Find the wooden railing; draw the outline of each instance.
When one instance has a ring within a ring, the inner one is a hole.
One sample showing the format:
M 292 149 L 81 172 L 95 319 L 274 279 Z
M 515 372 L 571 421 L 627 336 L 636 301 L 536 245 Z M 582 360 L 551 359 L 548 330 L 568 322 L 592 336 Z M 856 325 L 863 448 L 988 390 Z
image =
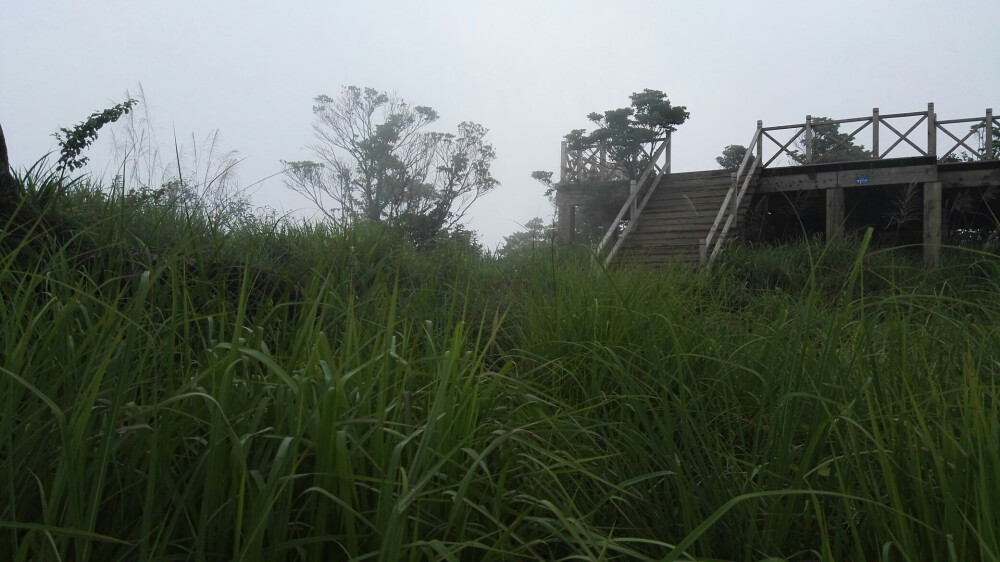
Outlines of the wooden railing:
M 882 115 L 876 107 L 871 116 L 834 120 L 814 120 L 808 115 L 805 123 L 766 127 L 758 120 L 757 130 L 738 169 L 733 175 L 732 184 L 709 232 L 700 246 L 700 259 L 703 264 L 710 264 L 719 253 L 731 228 L 738 221 L 740 205 L 762 169 L 769 166 L 783 155 L 797 165 L 806 165 L 833 162 L 838 148 L 852 146 L 858 135 L 871 127 L 871 150 L 865 150 L 859 147 L 853 156 L 865 155 L 865 160 L 879 160 L 899 155 L 892 152 L 902 145 L 908 147 L 919 156 L 934 156 L 938 161 L 989 160 L 997 158 L 995 148 L 1000 139 L 995 138 L 994 127 L 1000 128 L 1000 120 L 988 107 L 984 117 L 944 120 L 937 120 L 933 103 L 929 103 L 927 111 Z M 837 133 L 835 144 L 826 148 L 823 154 L 814 154 L 815 131 L 819 128 L 843 124 L 858 124 L 849 134 Z M 938 151 L 938 131 L 955 142 L 943 154 Z M 957 124 L 967 125 L 968 131 L 960 137 L 948 128 Z M 773 133 L 784 130 L 794 130 L 787 140 L 779 140 Z M 886 131 L 895 136 L 886 148 L 881 137 Z M 978 148 L 969 144 L 968 140 L 975 134 L 981 135 Z M 908 127 L 898 124 L 903 119 L 913 120 Z
M 858 154 L 865 154 L 864 159 L 878 160 L 900 156 L 898 149 L 909 148 L 916 156 L 934 156 L 940 161 L 956 156 L 959 149 L 964 149 L 963 155 L 972 160 L 984 160 L 993 158 L 993 147 L 1000 139 L 994 138 L 993 127 L 1000 127 L 1000 120 L 993 116 L 991 109 L 987 109 L 985 116 L 965 119 L 937 120 L 933 103 L 929 103 L 926 111 L 882 115 L 876 107 L 871 116 L 833 120 L 817 120 L 808 115 L 804 123 L 761 128 L 762 155 L 765 156 L 762 167 L 768 167 L 782 156 L 786 156 L 795 165 L 805 165 L 834 162 L 839 148 L 852 146 L 859 135 L 870 128 L 871 149 L 862 151 L 859 146 Z M 814 153 L 816 130 L 845 124 L 857 125 L 850 133 L 837 133 L 837 142 L 822 154 Z M 939 130 L 956 142 L 941 154 L 938 149 Z M 948 125 L 967 124 L 969 129 L 961 136 L 948 129 Z M 966 142 L 978 132 L 984 136 L 980 147 L 972 147 Z M 784 141 L 773 134 L 784 130 L 793 130 L 791 136 Z M 908 127 L 899 121 L 916 118 Z M 882 136 L 890 133 L 888 148 Z
M 718 255 L 729 232 L 738 219 L 740 206 L 744 198 L 755 181 L 757 175 L 762 167 L 762 140 L 764 132 L 761 121 L 758 121 L 757 129 L 738 168 L 732 175 L 732 182 L 714 221 L 706 237 L 701 243 L 699 249 L 700 262 L 704 265 L 708 265 Z
M 996 159 L 995 148 L 1000 139 L 994 137 L 994 128 L 1000 128 L 1000 118 L 994 117 L 991 108 L 987 108 L 985 118 L 977 118 L 957 119 L 936 121 L 936 129 L 942 131 L 955 142 L 938 160 L 945 160 L 957 155 L 956 151 L 960 148 L 965 148 L 964 155 L 974 161 Z M 966 124 L 969 128 L 965 135 L 960 138 L 945 127 L 955 124 Z M 976 148 L 970 146 L 965 142 L 976 133 L 983 134 L 981 146 Z
M 595 253 L 597 258 L 603 260 L 605 267 L 610 265 L 630 232 L 635 228 L 636 222 L 663 176 L 670 173 L 670 148 L 671 138 L 669 134 L 664 138 L 655 140 L 648 149 L 649 163 L 639 178 L 630 182 L 629 196 L 610 226 L 606 234 L 596 248 Z
M 609 156 L 607 147 L 603 144 L 583 147 L 569 147 L 566 141 L 562 141 L 560 183 L 578 183 L 596 181 L 627 181 L 627 175 Z

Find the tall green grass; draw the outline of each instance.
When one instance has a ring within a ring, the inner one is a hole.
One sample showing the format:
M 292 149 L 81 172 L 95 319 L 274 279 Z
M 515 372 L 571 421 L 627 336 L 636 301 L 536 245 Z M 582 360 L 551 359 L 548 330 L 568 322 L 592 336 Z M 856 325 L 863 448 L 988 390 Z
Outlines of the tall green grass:
M 130 202 L 79 184 L 32 210 L 5 216 L 0 248 L 0 559 L 15 560 L 1000 560 L 1000 393 L 998 387 L 1000 280 L 994 255 L 956 252 L 941 270 L 924 271 L 904 252 L 867 248 L 867 238 L 731 251 L 712 271 L 677 268 L 595 271 L 587 256 L 559 247 L 496 259 L 459 240 L 415 249 L 378 224 L 339 228 L 249 217 L 222 231 L 180 208 Z M 29 193 L 37 192 L 38 175 L 21 179 Z

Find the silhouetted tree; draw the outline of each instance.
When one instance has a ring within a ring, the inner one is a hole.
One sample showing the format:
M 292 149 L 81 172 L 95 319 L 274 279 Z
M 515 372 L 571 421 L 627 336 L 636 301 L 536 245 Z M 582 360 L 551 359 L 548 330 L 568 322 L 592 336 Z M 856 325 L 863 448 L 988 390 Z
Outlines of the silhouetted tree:
M 610 165 L 619 169 L 630 179 L 637 179 L 648 164 L 648 156 L 640 149 L 643 145 L 674 131 L 691 116 L 684 106 L 673 106 L 663 91 L 646 89 L 630 96 L 631 106 L 602 112 L 593 112 L 586 117 L 598 127 L 588 134 L 585 129 L 576 129 L 564 136 L 570 149 L 604 144 L 611 159 Z
M 740 145 L 728 145 L 723 150 L 721 155 L 716 158 L 716 162 L 724 169 L 736 170 L 740 165 L 746 153 L 747 147 Z
M 307 197 L 329 219 L 338 222 L 365 220 L 404 225 L 413 233 L 422 237 L 456 226 L 475 199 L 500 185 L 491 173 L 491 164 L 495 157 L 495 150 L 486 140 L 487 128 L 474 123 L 462 122 L 455 134 L 431 132 L 426 128 L 438 119 L 437 111 L 425 106 L 412 106 L 396 96 L 370 88 L 347 86 L 338 97 L 318 96 L 313 108 L 316 142 L 310 146 L 318 161 L 286 162 L 289 188 Z
M 649 163 L 650 156 L 643 149 L 643 144 L 652 142 L 674 131 L 691 116 L 684 106 L 674 106 L 663 91 L 650 89 L 631 94 L 629 107 L 591 113 L 586 117 L 598 127 L 589 133 L 584 129 L 576 129 L 565 135 L 568 148 L 577 149 L 598 145 L 606 148 L 610 160 L 605 165 L 619 170 L 628 179 L 638 179 Z M 605 232 L 624 201 L 620 193 L 607 189 L 604 198 L 595 193 L 591 203 L 578 206 L 576 217 L 577 228 L 589 239 Z M 547 187 L 545 195 L 551 195 L 559 186 L 552 182 L 552 171 L 533 171 L 532 177 Z
M 543 219 L 539 217 L 535 217 L 528 221 L 523 226 L 525 229 L 504 237 L 504 244 L 500 249 L 500 254 L 507 255 L 520 250 L 534 248 L 545 244 L 551 242 L 552 238 L 552 226 L 546 225 Z
M 812 163 L 824 163 L 854 161 L 872 159 L 871 151 L 865 149 L 863 145 L 856 145 L 852 139 L 848 139 L 848 135 L 840 132 L 840 124 L 829 122 L 833 120 L 826 117 L 813 117 L 812 122 Z M 804 136 L 795 142 L 797 148 L 792 151 L 792 159 L 799 164 L 807 164 L 806 151 L 806 142 Z

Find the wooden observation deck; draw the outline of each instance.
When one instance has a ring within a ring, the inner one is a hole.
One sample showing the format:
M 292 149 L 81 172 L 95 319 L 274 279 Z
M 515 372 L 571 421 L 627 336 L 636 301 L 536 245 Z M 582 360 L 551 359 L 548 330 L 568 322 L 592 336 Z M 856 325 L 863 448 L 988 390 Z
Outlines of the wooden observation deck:
M 616 196 L 624 202 L 595 251 L 605 264 L 632 263 L 656 264 L 674 261 L 698 261 L 708 265 L 723 250 L 729 237 L 747 234 L 751 225 L 757 230 L 776 213 L 758 210 L 770 200 L 780 201 L 794 214 L 800 231 L 823 232 L 829 238 L 846 229 L 868 226 L 895 228 L 897 237 L 907 224 L 912 238 L 914 224 L 922 226 L 915 241 L 923 244 L 925 262 L 932 266 L 939 262 L 943 231 L 957 226 L 948 222 L 956 210 L 976 214 L 994 229 L 1000 221 L 1000 140 L 996 134 L 1000 121 L 989 108 L 982 117 L 939 120 L 931 103 L 925 111 L 884 115 L 876 108 L 869 117 L 819 121 L 807 116 L 804 123 L 766 127 L 760 121 L 738 169 L 671 173 L 669 136 L 642 147 L 646 169 L 633 179 L 609 157 L 607 150 L 600 146 L 572 149 L 563 144 L 560 182 L 556 186 L 557 230 L 560 240 L 573 241 L 577 207 Z M 854 130 L 836 135 L 822 146 L 817 139 L 832 126 L 850 125 Z M 835 161 L 842 147 L 853 148 L 852 160 Z

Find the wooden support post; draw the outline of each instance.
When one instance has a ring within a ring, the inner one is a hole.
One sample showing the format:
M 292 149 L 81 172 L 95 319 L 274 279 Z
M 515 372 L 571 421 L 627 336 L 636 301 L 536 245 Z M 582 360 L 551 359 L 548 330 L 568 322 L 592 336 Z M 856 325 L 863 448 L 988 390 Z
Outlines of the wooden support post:
M 566 201 L 562 194 L 557 191 L 556 196 L 557 217 L 556 232 L 556 238 L 558 243 L 570 243 L 574 242 L 575 236 L 575 207 Z
M 699 260 L 701 265 L 706 265 L 708 256 L 707 253 L 707 247 L 706 242 L 703 238 L 699 244 Z
M 927 120 L 928 124 L 927 156 L 933 156 L 937 159 L 936 134 L 937 127 L 936 120 L 936 116 L 934 110 L 934 103 L 932 102 L 928 104 Z
M 826 221 L 825 230 L 827 243 L 843 233 L 845 208 L 844 199 L 844 192 L 843 188 L 826 189 Z
M 805 131 L 805 150 L 806 164 L 808 165 L 813 163 L 813 141 L 812 118 L 811 114 L 806 116 Z
M 942 183 L 937 181 L 923 183 L 924 202 L 923 207 L 923 258 L 926 267 L 931 268 L 937 267 L 940 263 L 942 231 Z
M 879 127 L 880 121 L 879 108 L 873 108 L 872 133 L 872 157 L 877 160 L 881 158 L 879 139 Z
M 993 148 L 994 144 L 993 133 L 993 117 L 992 108 L 987 108 L 986 113 L 984 137 L 984 148 L 985 152 L 983 160 L 990 160 L 994 159 Z

